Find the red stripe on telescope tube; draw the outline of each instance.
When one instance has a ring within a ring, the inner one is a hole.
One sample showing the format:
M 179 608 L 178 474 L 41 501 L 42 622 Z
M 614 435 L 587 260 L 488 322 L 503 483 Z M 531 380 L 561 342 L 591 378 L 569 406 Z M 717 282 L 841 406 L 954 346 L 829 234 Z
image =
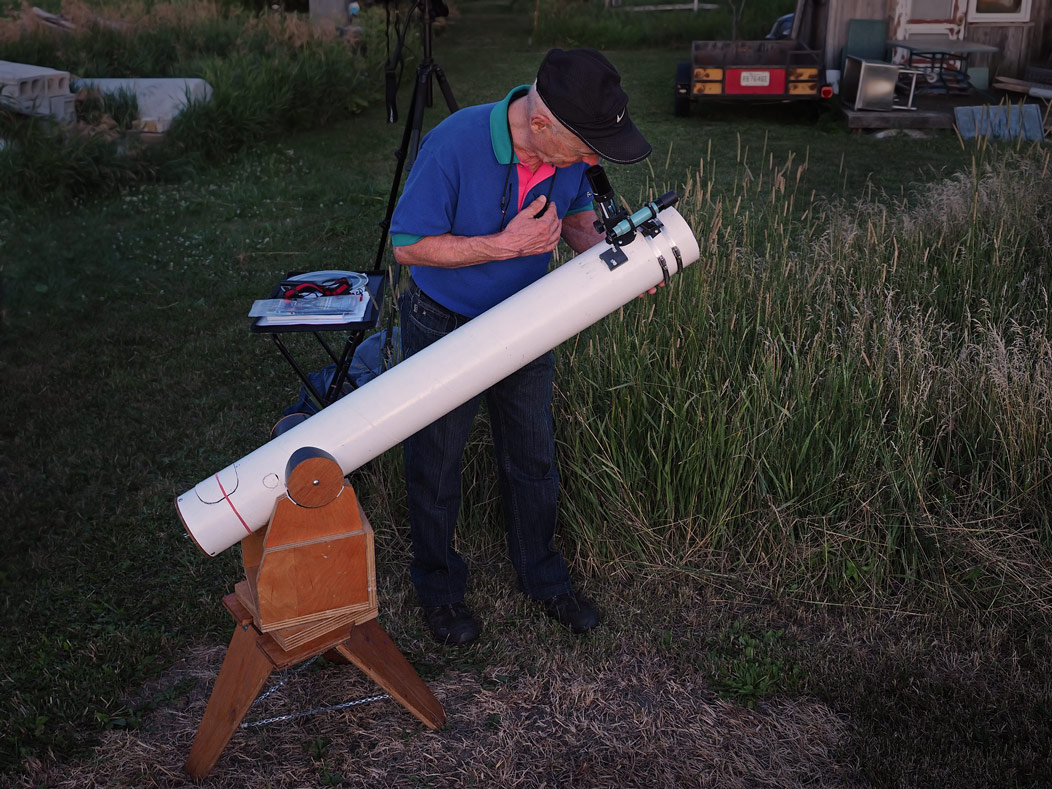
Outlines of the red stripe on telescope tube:
M 223 495 L 223 496 L 245 529 L 247 533 L 251 534 L 252 532 L 243 518 L 234 506 L 223 486 L 218 473 L 214 476 Z

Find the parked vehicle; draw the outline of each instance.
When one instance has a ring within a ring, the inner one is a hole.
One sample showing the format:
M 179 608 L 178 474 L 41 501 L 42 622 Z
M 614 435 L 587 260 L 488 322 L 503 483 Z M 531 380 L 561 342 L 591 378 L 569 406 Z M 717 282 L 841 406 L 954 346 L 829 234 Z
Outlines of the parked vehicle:
M 817 100 L 832 97 L 833 90 L 825 81 L 822 53 L 791 37 L 792 21 L 786 34 L 784 16 L 776 24 L 766 39 L 755 41 L 693 41 L 691 51 L 691 60 L 678 63 L 676 74 L 674 101 L 675 115 L 688 116 L 693 101 L 734 100 L 757 101 Z M 787 15 L 795 19 L 806 0 L 798 0 L 797 15 Z M 774 37 L 783 33 L 789 37 Z
M 792 30 L 795 17 L 795 13 L 790 13 L 778 18 L 773 25 L 771 31 L 764 37 L 767 39 L 784 39 L 792 37 Z

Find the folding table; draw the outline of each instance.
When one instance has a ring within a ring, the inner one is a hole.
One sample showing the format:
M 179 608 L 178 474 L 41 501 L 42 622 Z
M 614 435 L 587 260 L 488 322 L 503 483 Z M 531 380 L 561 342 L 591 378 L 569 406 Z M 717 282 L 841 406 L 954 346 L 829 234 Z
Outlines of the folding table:
M 970 88 L 971 84 L 968 74 L 968 62 L 971 55 L 980 54 L 994 54 L 999 51 L 998 47 L 969 41 L 951 39 L 947 36 L 923 35 L 904 40 L 892 40 L 887 42 L 889 47 L 905 49 L 907 56 L 907 68 L 918 69 L 934 74 L 946 89 L 951 88 L 950 82 L 962 82 Z M 959 69 L 952 66 L 955 62 L 959 64 Z
M 361 319 L 343 323 L 292 323 L 268 324 L 261 318 L 253 319 L 250 328 L 251 333 L 269 334 L 282 355 L 295 372 L 320 408 L 328 406 L 339 397 L 344 385 L 348 380 L 348 374 L 355 351 L 367 332 L 376 327 L 380 317 L 387 277 L 384 271 L 375 271 L 362 272 L 368 277 L 367 289 L 369 296 L 369 302 Z M 296 359 L 283 340 L 285 334 L 311 334 L 336 366 L 336 372 L 325 392 L 321 392 L 310 379 L 309 373 Z M 342 348 L 326 339 L 324 335 L 335 332 L 347 333 Z M 282 293 L 277 285 L 269 297 L 278 299 Z M 288 274 L 287 279 L 303 273 L 296 272 Z

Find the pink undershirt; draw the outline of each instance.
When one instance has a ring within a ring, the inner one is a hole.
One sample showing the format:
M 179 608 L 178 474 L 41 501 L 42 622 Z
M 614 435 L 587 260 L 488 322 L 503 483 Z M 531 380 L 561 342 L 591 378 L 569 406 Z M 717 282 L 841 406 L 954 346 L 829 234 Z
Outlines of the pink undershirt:
M 529 190 L 539 183 L 554 175 L 555 171 L 555 167 L 550 164 L 541 164 L 536 172 L 531 172 L 527 166 L 520 162 L 517 162 L 517 173 L 519 186 L 518 195 L 518 209 L 522 210 L 524 200 Z

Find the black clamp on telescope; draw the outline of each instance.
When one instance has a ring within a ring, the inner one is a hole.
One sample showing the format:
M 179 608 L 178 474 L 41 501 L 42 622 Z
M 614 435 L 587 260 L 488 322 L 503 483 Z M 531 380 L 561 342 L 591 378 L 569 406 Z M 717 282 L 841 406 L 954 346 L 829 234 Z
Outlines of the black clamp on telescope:
M 630 215 L 623 206 L 618 205 L 615 194 L 603 168 L 599 164 L 589 167 L 585 174 L 593 194 L 595 210 L 598 217 L 594 224 L 596 231 L 604 234 L 607 242 L 612 247 L 599 256 L 612 270 L 629 259 L 620 248 L 632 242 L 637 231 L 647 237 L 654 237 L 660 232 L 662 224 L 658 218 L 659 212 L 675 204 L 679 196 L 673 191 L 667 192 Z M 663 256 L 659 255 L 658 259 L 663 271 L 664 283 L 668 285 L 670 276 Z M 672 247 L 677 259 L 677 274 L 684 267 L 677 247 Z

